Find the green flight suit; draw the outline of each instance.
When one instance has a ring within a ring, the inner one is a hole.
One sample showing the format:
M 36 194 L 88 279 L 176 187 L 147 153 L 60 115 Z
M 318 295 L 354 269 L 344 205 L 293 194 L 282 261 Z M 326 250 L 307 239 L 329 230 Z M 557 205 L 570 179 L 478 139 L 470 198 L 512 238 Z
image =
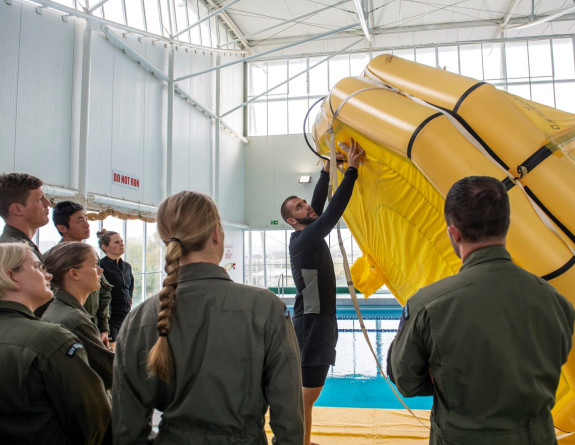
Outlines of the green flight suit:
M 19 243 L 24 242 L 30 246 L 41 261 L 43 260 L 42 254 L 40 253 L 39 249 L 28 236 L 18 229 L 12 226 L 5 224 L 2 234 L 0 236 L 0 243 Z
M 100 333 L 105 332 L 109 332 L 109 325 L 108 323 L 110 315 L 111 290 L 112 286 L 105 278 L 102 273 L 100 281 L 100 289 L 90 293 L 84 304 L 84 308 L 93 319 Z
M 39 260 L 43 262 L 43 257 L 39 249 L 28 237 L 28 236 L 18 229 L 10 225 L 6 224 L 0 237 L 0 243 L 25 243 L 30 246 L 39 259 Z M 34 311 L 34 315 L 39 318 L 40 318 L 47 308 L 52 301 L 51 299 L 47 302 L 39 307 Z
M 522 445 L 531 444 L 544 445 L 556 443 L 551 410 L 554 404 L 561 366 L 565 363 L 572 345 L 574 318 L 574 307 L 548 283 L 514 264 L 504 246 L 490 246 L 472 252 L 465 260 L 458 274 L 441 280 L 418 291 L 405 305 L 397 335 L 388 352 L 388 372 L 403 396 L 434 395 L 430 444 L 447 445 Z
M 93 319 L 100 333 L 109 332 L 110 305 L 111 299 L 111 290 L 113 286 L 106 280 L 104 275 L 102 273 L 100 280 L 100 289 L 90 293 L 84 304 L 84 308 Z M 43 258 L 46 257 L 53 247 L 43 254 Z M 62 238 L 58 244 L 65 242 Z
M 24 305 L 14 302 L 0 300 L 0 442 L 5 444 L 54 445 L 100 445 L 110 424 L 111 408 L 101 380 L 90 367 L 83 347 L 72 333 L 62 326 L 38 320 Z
M 75 297 L 62 289 L 57 289 L 54 294 L 54 300 L 43 315 L 41 320 L 63 325 L 76 335 L 83 345 L 90 365 L 102 380 L 106 389 L 110 390 L 112 386 L 113 365 L 114 353 L 106 348 L 101 340 L 100 334 L 92 319 Z
M 113 432 L 115 444 L 146 444 L 151 428 L 149 421 L 154 409 L 164 412 L 154 444 L 203 445 L 268 445 L 263 425 L 265 413 L 270 406 L 270 423 L 278 445 L 303 444 L 304 425 L 299 352 L 292 324 L 284 303 L 268 290 L 235 284 L 221 267 L 206 263 L 194 263 L 180 267 L 175 309 L 167 338 L 174 356 L 174 373 L 168 383 L 148 376 L 146 366 L 147 354 L 158 339 L 157 323 L 159 307 L 159 297 L 148 299 L 132 310 L 123 323 L 116 346 L 116 359 L 114 363 L 113 410 Z

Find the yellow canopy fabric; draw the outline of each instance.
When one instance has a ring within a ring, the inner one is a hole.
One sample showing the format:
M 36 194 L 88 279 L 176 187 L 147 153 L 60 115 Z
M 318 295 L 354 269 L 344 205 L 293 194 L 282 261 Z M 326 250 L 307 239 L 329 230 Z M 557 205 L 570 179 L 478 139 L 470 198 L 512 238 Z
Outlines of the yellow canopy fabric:
M 328 141 L 332 131 L 336 142 L 357 139 L 367 155 L 344 219 L 364 254 L 352 267 L 353 284 L 368 297 L 384 283 L 402 305 L 421 287 L 458 272 L 461 262 L 454 254 L 448 239 L 443 214 L 444 196 L 454 182 L 468 175 L 487 175 L 497 177 L 508 184 L 511 207 L 511 225 L 506 244 L 515 262 L 533 273 L 546 279 L 575 305 L 575 115 L 564 112 L 499 91 L 489 84 L 389 55 L 383 55 L 373 59 L 366 68 L 364 76 L 341 79 L 324 102 L 314 124 L 314 138 L 319 152 L 329 154 Z M 563 370 L 554 410 L 554 420 L 557 427 L 565 431 L 575 431 L 575 354 L 573 350 Z

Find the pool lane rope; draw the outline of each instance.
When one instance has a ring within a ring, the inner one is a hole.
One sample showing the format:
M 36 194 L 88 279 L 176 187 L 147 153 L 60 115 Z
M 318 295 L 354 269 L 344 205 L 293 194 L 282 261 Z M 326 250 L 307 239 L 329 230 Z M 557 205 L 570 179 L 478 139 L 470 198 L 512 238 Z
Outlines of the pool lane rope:
M 343 242 L 340 228 L 341 224 L 341 217 L 337 224 L 338 243 L 342 254 L 343 260 L 344 270 L 349 291 L 358 319 L 363 335 L 374 358 L 379 372 L 391 389 L 394 394 L 407 411 L 422 425 L 429 430 L 430 426 L 425 424 L 407 405 L 403 399 L 384 372 L 379 360 L 370 340 L 366 330 L 359 306 L 357 295 L 354 287 L 346 252 Z M 329 192 L 329 199 L 331 200 L 334 187 L 337 188 L 338 184 L 337 175 L 337 171 L 338 167 L 337 163 L 333 129 L 331 127 L 328 131 L 327 142 L 330 149 L 330 179 L 328 188 Z M 340 147 L 345 150 L 345 144 L 340 144 Z

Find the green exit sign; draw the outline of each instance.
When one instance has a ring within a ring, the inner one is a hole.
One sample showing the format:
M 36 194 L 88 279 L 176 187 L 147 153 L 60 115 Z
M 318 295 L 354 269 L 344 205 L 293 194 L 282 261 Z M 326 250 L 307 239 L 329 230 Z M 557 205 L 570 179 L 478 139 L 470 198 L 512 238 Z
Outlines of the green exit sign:
M 270 225 L 278 225 L 278 220 L 271 220 L 270 223 Z

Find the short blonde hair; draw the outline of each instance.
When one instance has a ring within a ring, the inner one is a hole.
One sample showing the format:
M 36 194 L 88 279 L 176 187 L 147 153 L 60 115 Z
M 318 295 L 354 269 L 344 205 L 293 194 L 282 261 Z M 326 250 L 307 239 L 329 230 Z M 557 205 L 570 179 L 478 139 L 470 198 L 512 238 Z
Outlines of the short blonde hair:
M 17 270 L 26 261 L 26 253 L 29 251 L 33 252 L 30 246 L 25 243 L 4 243 L 0 245 L 0 297 L 3 297 L 6 291 L 14 290 L 15 282 L 8 276 L 7 272 Z

